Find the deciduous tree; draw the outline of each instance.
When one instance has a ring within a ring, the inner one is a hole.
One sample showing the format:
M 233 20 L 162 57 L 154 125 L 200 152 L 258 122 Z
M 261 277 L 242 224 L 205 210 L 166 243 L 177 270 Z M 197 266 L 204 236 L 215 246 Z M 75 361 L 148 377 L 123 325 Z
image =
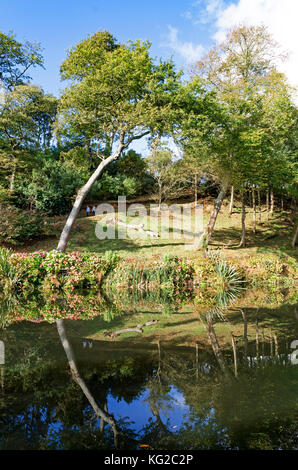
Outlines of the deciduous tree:
M 140 41 L 126 45 L 117 43 L 107 32 L 98 32 L 71 50 L 61 68 L 62 78 L 71 79 L 72 83 L 64 92 L 61 99 L 59 128 L 61 132 L 84 135 L 98 161 L 98 166 L 78 193 L 73 207 L 60 238 L 58 250 L 65 250 L 71 229 L 86 196 L 107 165 L 119 158 L 121 154 L 132 142 L 145 136 L 161 135 L 170 131 L 174 115 L 173 105 L 174 97 L 180 86 L 179 74 L 175 72 L 174 65 L 171 61 L 155 63 L 149 54 L 150 43 Z

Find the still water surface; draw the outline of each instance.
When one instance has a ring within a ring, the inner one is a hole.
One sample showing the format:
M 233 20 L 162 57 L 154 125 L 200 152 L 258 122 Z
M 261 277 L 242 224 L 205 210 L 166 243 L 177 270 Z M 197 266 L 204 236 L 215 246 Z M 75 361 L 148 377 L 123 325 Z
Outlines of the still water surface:
M 298 347 L 298 323 L 297 306 L 285 304 L 269 309 L 257 306 L 246 308 L 243 304 L 236 315 L 225 318 L 213 314 L 197 320 L 205 325 L 201 336 L 193 336 L 191 329 L 183 331 L 183 342 L 156 335 L 148 339 L 133 332 L 113 339 L 87 335 L 85 331 L 94 331 L 95 319 L 81 321 L 62 320 L 55 323 L 20 321 L 0 330 L 0 449 L 147 449 L 298 449 L 298 368 L 295 351 Z M 226 321 L 226 330 L 221 330 L 221 323 Z M 106 329 L 113 328 L 113 322 L 106 325 Z

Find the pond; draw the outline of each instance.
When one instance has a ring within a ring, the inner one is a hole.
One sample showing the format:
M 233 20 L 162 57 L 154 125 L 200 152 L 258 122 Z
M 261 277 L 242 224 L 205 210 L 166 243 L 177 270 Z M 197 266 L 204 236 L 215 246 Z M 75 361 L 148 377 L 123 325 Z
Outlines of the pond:
M 105 315 L 93 314 L 85 319 L 39 319 L 35 314 L 30 322 L 24 306 L 18 321 L 3 323 L 0 335 L 0 449 L 152 449 L 156 450 L 233 449 L 298 449 L 298 369 L 296 355 L 298 347 L 298 313 L 294 292 L 284 291 L 269 295 L 267 291 L 249 291 L 226 310 L 218 307 L 204 308 L 191 296 L 174 306 L 170 303 L 166 309 L 160 296 L 154 301 L 146 296 L 133 301 L 131 306 L 117 304 L 117 311 L 105 300 Z M 97 296 L 89 297 L 93 306 L 100 302 Z M 17 307 L 7 304 L 6 312 Z M 33 309 L 30 302 L 26 309 Z

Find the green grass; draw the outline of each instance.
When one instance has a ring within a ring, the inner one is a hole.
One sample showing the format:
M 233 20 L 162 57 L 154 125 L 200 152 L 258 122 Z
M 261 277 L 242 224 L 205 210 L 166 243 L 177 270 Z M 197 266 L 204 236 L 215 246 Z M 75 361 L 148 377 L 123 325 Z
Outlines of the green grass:
M 231 260 L 244 261 L 255 255 L 264 256 L 271 253 L 287 256 L 289 261 L 294 263 L 297 255 L 297 248 L 291 249 L 291 241 L 293 234 L 293 223 L 291 219 L 291 214 L 276 212 L 268 221 L 265 208 L 262 213 L 262 222 L 257 224 L 257 233 L 253 235 L 252 226 L 252 210 L 247 208 L 246 224 L 247 228 L 247 245 L 244 249 L 237 247 L 241 237 L 241 215 L 236 206 L 233 216 L 228 216 L 228 202 L 225 202 L 218 217 L 210 245 L 211 250 L 219 249 Z M 180 257 L 196 258 L 198 253 L 196 250 L 185 250 L 185 243 L 189 243 L 190 239 L 182 235 L 181 239 L 173 239 L 172 234 L 180 227 L 175 226 L 175 220 L 172 221 L 172 226 L 168 235 L 163 234 L 158 238 L 144 237 L 139 235 L 134 239 L 118 239 L 116 230 L 116 239 L 99 240 L 95 233 L 96 224 L 100 222 L 98 217 L 87 218 L 82 216 L 77 221 L 71 235 L 67 251 L 89 251 L 101 254 L 109 250 L 117 252 L 121 257 L 147 259 L 154 257 L 158 257 L 167 253 L 176 255 Z M 65 218 L 61 218 L 57 226 L 57 235 L 47 239 L 38 241 L 16 249 L 20 251 L 51 250 L 56 248 L 60 232 L 63 226 Z M 206 200 L 204 204 L 204 227 L 207 223 L 212 207 L 212 201 Z M 126 223 L 137 224 L 144 222 L 138 217 L 127 217 Z M 151 229 L 157 231 L 158 218 Z M 104 225 L 107 216 L 103 216 L 101 225 Z

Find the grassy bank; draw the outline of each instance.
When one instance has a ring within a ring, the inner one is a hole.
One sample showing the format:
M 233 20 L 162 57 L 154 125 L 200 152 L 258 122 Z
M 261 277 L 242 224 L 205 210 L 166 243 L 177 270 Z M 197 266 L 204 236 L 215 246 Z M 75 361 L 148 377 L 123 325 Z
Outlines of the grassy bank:
M 261 222 L 257 218 L 257 232 L 253 234 L 252 210 L 247 208 L 246 224 L 247 230 L 247 243 L 245 248 L 237 248 L 241 235 L 241 220 L 240 205 L 235 207 L 232 215 L 228 215 L 228 202 L 225 202 L 219 214 L 211 241 L 210 249 L 221 249 L 232 257 L 236 257 L 261 253 L 265 250 L 277 250 L 292 257 L 297 256 L 297 249 L 292 249 L 291 244 L 294 228 L 293 214 L 287 211 L 282 212 L 276 211 L 269 219 L 265 207 L 262 207 Z M 179 227 L 179 221 L 174 217 L 170 217 L 170 224 L 169 235 L 164 229 L 156 212 L 152 216 L 152 229 L 160 232 L 158 238 L 144 237 L 139 234 L 133 239 L 117 239 L 117 228 L 115 239 L 98 240 L 95 231 L 97 223 L 104 226 L 107 219 L 111 219 L 111 215 L 90 217 L 86 218 L 83 210 L 75 225 L 68 246 L 68 251 L 94 252 L 100 254 L 110 250 L 126 256 L 131 256 L 146 259 L 166 253 L 171 253 L 180 256 L 196 257 L 196 250 L 185 250 L 185 243 L 189 243 L 191 238 L 183 235 L 178 239 L 173 238 Z M 14 251 L 35 251 L 42 250 L 49 251 L 56 248 L 60 233 L 65 222 L 65 217 L 60 216 L 52 219 L 53 233 L 52 237 L 14 247 Z M 208 221 L 210 213 L 213 207 L 213 202 L 209 199 L 198 201 L 203 205 L 204 227 Z M 126 223 L 137 224 L 144 222 L 144 218 L 140 217 L 126 216 Z M 115 212 L 113 216 L 123 219 L 123 215 L 117 213 L 115 204 Z M 190 207 L 190 204 L 178 204 L 179 207 Z M 149 203 L 143 204 L 149 211 Z M 131 231 L 132 236 L 137 235 Z M 192 223 L 195 216 L 192 215 Z

